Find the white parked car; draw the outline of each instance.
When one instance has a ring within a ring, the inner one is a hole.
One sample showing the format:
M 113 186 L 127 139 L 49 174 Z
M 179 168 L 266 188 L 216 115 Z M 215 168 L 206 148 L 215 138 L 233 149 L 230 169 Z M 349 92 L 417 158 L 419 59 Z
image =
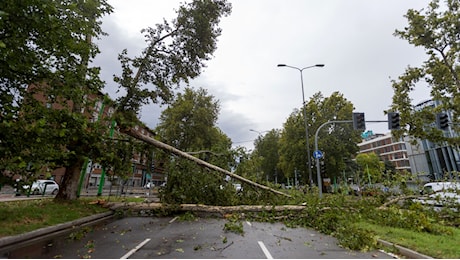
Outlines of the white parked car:
M 154 187 L 156 187 L 154 186 L 156 185 L 151 182 L 147 182 L 144 186 L 145 189 L 150 189 Z
M 429 205 L 437 207 L 442 207 L 446 205 L 460 205 L 460 183 L 450 182 L 432 182 L 424 185 L 423 189 L 421 192 L 421 194 L 426 196 L 412 200 L 418 202 L 425 205 Z
M 233 185 L 235 188 L 237 192 L 238 194 L 238 192 L 242 192 L 243 190 L 242 185 L 237 183 L 234 183 Z
M 42 194 L 55 195 L 57 194 L 59 190 L 59 186 L 55 181 L 51 180 L 36 180 L 36 181 L 32 183 L 32 186 L 30 190 L 30 194 L 34 194 L 34 195 L 38 194 Z M 24 184 L 23 189 L 27 191 L 29 189 L 29 185 L 25 185 Z
M 454 182 L 431 182 L 425 184 L 422 191 L 421 190 L 421 194 L 431 194 L 439 192 L 453 192 L 460 191 L 460 183 Z

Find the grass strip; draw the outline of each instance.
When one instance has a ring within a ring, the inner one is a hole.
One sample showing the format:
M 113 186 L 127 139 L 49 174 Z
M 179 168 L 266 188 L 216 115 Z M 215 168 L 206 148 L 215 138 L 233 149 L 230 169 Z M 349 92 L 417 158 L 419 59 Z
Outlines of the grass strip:
M 372 224 L 365 222 L 360 222 L 355 225 L 373 231 L 380 239 L 397 244 L 404 247 L 409 248 L 423 254 L 436 258 L 460 259 L 460 249 L 459 245 L 460 237 L 460 229 L 456 228 L 450 228 L 452 235 L 436 235 L 424 232 L 418 232 L 400 228 L 397 228 Z
M 52 199 L 39 199 L 35 200 L 26 200 L 6 202 L 0 203 L 0 237 L 11 236 L 20 234 L 46 227 L 71 221 L 88 216 L 108 211 L 109 209 L 97 205 L 89 204 L 90 200 L 86 199 L 71 201 L 60 201 L 58 202 Z

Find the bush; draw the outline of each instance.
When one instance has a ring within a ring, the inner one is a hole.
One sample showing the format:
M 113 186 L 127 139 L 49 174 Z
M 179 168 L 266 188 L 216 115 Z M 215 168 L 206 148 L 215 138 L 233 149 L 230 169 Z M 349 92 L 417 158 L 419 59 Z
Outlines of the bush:
M 334 234 L 338 240 L 341 246 L 349 249 L 354 250 L 368 251 L 377 248 L 377 239 L 374 233 L 371 231 L 357 227 L 353 225 L 342 223 Z
M 419 232 L 425 232 L 435 234 L 452 234 L 449 230 L 440 226 L 436 224 L 437 220 L 434 218 L 429 217 L 426 213 L 420 210 L 411 210 L 399 208 L 395 206 L 384 209 L 375 209 L 373 214 L 367 216 L 367 219 L 372 223 L 394 227 L 402 228 L 411 230 Z
M 205 169 L 196 165 L 195 163 L 184 160 L 179 160 L 174 168 L 171 168 L 168 174 L 168 180 L 165 187 L 161 191 L 159 195 L 161 200 L 166 203 L 173 204 L 180 204 L 187 203 L 213 205 L 235 205 L 238 201 L 235 189 L 232 185 L 226 182 L 222 176 L 211 173 Z

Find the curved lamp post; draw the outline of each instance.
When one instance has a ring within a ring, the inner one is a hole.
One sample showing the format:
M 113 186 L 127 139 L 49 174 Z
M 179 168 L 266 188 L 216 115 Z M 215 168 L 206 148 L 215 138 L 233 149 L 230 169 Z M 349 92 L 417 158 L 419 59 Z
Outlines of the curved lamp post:
M 298 70 L 300 73 L 301 80 L 303 108 L 303 115 L 305 123 L 306 140 L 307 156 L 307 167 L 309 175 L 310 185 L 311 186 L 313 186 L 312 172 L 311 167 L 311 161 L 310 157 L 311 157 L 309 145 L 308 130 L 308 125 L 306 112 L 305 105 L 305 98 L 304 93 L 303 78 L 302 74 L 303 70 L 310 68 L 317 67 L 323 67 L 326 65 L 322 64 L 316 64 L 311 66 L 303 67 L 305 68 L 300 68 L 283 64 L 278 64 L 277 67 L 286 67 Z

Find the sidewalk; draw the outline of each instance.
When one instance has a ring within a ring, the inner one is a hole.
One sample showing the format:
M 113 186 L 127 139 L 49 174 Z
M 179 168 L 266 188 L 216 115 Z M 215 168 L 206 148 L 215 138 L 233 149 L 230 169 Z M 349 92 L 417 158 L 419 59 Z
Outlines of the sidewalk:
M 158 190 L 154 189 L 144 189 L 140 187 L 124 187 L 124 193 L 120 194 L 118 187 L 113 187 L 111 191 L 107 186 L 102 191 L 102 196 L 108 196 L 135 197 L 141 197 L 155 201 L 159 201 L 158 196 Z M 13 187 L 9 186 L 3 186 L 0 191 L 0 202 L 20 200 L 38 199 L 45 198 L 53 198 L 55 195 L 44 195 L 46 196 L 38 195 L 32 195 L 28 196 L 23 194 L 16 196 L 16 193 Z M 98 193 L 98 187 L 91 187 L 87 189 L 82 189 L 80 197 L 96 197 Z
M 13 201 L 20 200 L 24 200 L 37 199 L 54 197 L 55 196 L 45 195 L 47 196 L 35 195 L 30 195 L 29 197 L 26 195 L 22 194 L 17 196 L 15 191 L 13 187 L 9 186 L 3 186 L 0 191 L 0 202 Z

